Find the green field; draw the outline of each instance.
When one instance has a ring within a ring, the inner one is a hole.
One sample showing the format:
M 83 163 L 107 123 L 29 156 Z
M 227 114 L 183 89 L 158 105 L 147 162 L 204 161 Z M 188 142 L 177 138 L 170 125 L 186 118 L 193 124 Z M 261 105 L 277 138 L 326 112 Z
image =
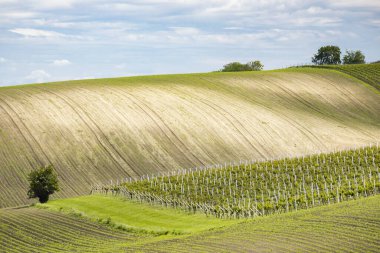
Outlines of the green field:
M 182 239 L 176 239 L 144 245 L 141 250 L 145 252 L 257 252 L 380 252 L 380 195 L 363 199 L 322 207 L 290 213 L 257 218 L 253 221 L 232 226 L 222 230 L 207 232 Z
M 339 65 L 324 65 L 320 66 L 316 65 L 310 66 L 308 67 L 320 68 L 333 69 L 342 72 L 359 79 L 360 80 L 366 83 L 371 85 L 380 91 L 380 63 L 374 63 L 372 64 L 361 64 Z
M 97 252 L 111 252 L 114 250 L 119 251 L 127 245 L 148 237 L 140 234 L 138 235 L 117 230 L 73 216 L 55 212 L 48 211 L 36 208 L 20 208 L 18 209 L 0 209 L 0 251 L 3 252 Z
M 151 234 L 134 233 L 112 228 L 108 225 L 92 222 L 85 218 L 56 211 L 51 211 L 34 207 L 14 209 L 0 209 L 0 248 L 6 252 L 151 252 L 245 252 L 249 251 L 262 252 L 380 252 L 380 196 L 375 196 L 362 199 L 284 214 L 277 214 L 258 218 L 224 228 L 200 232 L 193 231 L 191 235 L 164 235 L 158 236 Z M 92 198 L 78 199 L 86 209 L 93 203 Z M 107 198 L 101 198 L 94 201 L 99 205 Z M 189 215 L 194 218 L 194 222 L 200 221 L 197 216 Z M 79 205 L 73 201 L 73 209 Z M 58 206 L 59 202 L 53 202 L 53 206 Z M 114 202 L 124 202 L 115 198 Z M 66 208 L 70 206 L 69 202 L 65 203 Z M 104 201 L 104 207 L 110 202 Z M 84 200 L 88 200 L 87 207 Z M 145 218 L 141 215 L 136 218 Z
M 207 217 L 201 214 L 192 215 L 185 212 L 173 209 L 154 207 L 150 205 L 125 200 L 118 198 L 93 195 L 67 199 L 50 201 L 48 204 L 38 205 L 42 208 L 48 208 L 56 211 L 60 210 L 67 213 L 79 214 L 93 221 L 101 220 L 106 223 L 109 218 L 113 226 L 132 231 L 159 234 L 185 234 L 223 227 L 236 223 L 238 221 L 228 220 L 223 220 L 212 217 Z
M 58 173 L 62 191 L 52 197 L 59 198 L 88 194 L 93 184 L 119 180 L 131 177 L 168 172 L 173 170 L 217 164 L 236 160 L 264 159 L 295 156 L 365 145 L 380 139 L 380 95 L 363 83 L 337 71 L 305 68 L 258 72 L 188 74 L 71 81 L 0 88 L 0 172 L 2 176 L 0 187 L 0 208 L 31 203 L 26 197 L 27 175 L 32 169 L 49 164 L 54 165 Z

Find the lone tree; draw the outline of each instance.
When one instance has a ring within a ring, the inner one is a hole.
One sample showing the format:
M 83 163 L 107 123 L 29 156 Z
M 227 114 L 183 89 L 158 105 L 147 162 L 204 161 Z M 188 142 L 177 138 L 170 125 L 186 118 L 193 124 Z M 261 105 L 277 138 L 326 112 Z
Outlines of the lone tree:
M 263 63 L 262 65 L 260 61 L 252 61 L 245 64 L 243 64 L 239 62 L 234 62 L 226 64 L 221 71 L 224 72 L 229 72 L 248 71 L 259 71 L 263 69 Z
M 57 176 L 52 165 L 48 165 L 50 166 L 42 167 L 29 173 L 28 178 L 30 185 L 28 193 L 28 198 L 38 198 L 40 203 L 45 203 L 49 200 L 49 195 L 54 193 L 55 191 L 59 191 L 58 180 Z
M 365 62 L 365 57 L 363 53 L 359 50 L 355 51 L 351 50 L 347 51 L 343 58 L 343 64 L 364 64 Z
M 328 46 L 324 46 L 320 48 L 319 49 L 317 53 L 312 57 L 312 61 L 313 63 L 318 65 L 331 64 L 340 64 L 341 62 L 340 58 L 341 52 L 339 47 L 338 46 L 334 46 L 330 45 Z

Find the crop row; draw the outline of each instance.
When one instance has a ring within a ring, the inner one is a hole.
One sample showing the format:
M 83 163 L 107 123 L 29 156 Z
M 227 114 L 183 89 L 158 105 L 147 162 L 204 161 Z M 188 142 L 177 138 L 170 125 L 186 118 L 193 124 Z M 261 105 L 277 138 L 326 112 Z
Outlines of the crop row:
M 150 243 L 143 246 L 141 251 L 148 252 L 179 252 L 183 253 L 190 252 L 253 252 L 278 252 L 380 252 L 380 244 L 379 240 L 380 228 L 379 224 L 380 220 L 380 196 L 377 196 L 358 200 L 346 202 L 331 206 L 299 211 L 279 216 L 272 216 L 256 219 L 252 222 L 244 222 L 234 226 L 220 230 L 207 231 L 200 236 L 196 235 L 183 238 Z
M 93 223 L 84 219 L 56 212 L 35 208 L 18 208 L 14 209 L 0 209 L 0 252 L 92 252 L 118 252 L 122 250 L 126 244 L 132 243 L 139 239 L 143 239 L 143 235 L 137 235 L 114 230 L 97 223 Z
M 305 67 L 309 67 L 324 68 L 337 70 L 347 74 L 355 77 L 371 85 L 377 89 L 380 90 L 380 64 L 376 63 L 377 64 L 362 64 L 340 65 L 308 65 Z
M 147 176 L 140 180 L 129 179 L 125 182 L 121 182 L 114 185 L 96 186 L 91 192 L 126 196 L 124 197 L 177 208 L 183 208 L 193 211 L 201 211 L 222 218 L 229 218 L 252 217 L 275 213 L 280 213 L 359 198 L 377 194 L 380 190 L 380 150 L 377 146 L 327 154 L 321 154 L 297 158 L 251 163 L 245 161 L 235 166 L 226 164 L 207 169 L 199 168 L 178 171 L 166 176 Z
M 344 66 L 337 66 L 336 69 L 350 75 L 357 77 L 357 78 L 366 82 L 372 85 L 379 90 L 380 86 L 380 64 L 370 64 L 368 65 L 362 65 L 354 66 L 356 65 Z

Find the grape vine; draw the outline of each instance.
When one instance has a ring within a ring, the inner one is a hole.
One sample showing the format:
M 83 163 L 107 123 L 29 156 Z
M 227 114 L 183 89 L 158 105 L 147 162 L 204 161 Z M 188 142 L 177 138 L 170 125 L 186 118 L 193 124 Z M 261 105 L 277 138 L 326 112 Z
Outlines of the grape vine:
M 235 218 L 252 217 L 287 212 L 364 197 L 376 194 L 380 191 L 380 150 L 378 146 L 372 146 L 358 149 L 343 151 L 327 154 L 318 154 L 309 156 L 251 163 L 247 161 L 241 162 L 236 165 L 220 165 L 210 168 L 197 168 L 173 172 L 168 175 L 152 176 L 145 176 L 138 180 L 129 179 L 110 185 L 96 185 L 91 192 L 106 194 L 118 195 L 137 200 L 165 206 L 184 209 L 194 212 L 198 211 L 221 218 Z

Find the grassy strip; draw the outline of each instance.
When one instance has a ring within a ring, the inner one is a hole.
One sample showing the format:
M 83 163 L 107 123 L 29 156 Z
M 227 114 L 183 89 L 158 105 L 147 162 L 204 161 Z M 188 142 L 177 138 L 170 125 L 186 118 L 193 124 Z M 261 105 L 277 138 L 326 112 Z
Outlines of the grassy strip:
M 165 235 L 169 234 L 174 235 L 186 234 L 223 227 L 237 223 L 236 221 L 228 220 L 222 220 L 211 217 L 207 217 L 201 214 L 189 214 L 183 211 L 158 207 L 126 200 L 121 198 L 113 197 L 108 197 L 97 195 L 85 196 L 69 199 L 54 200 L 46 204 L 38 204 L 37 207 L 58 211 L 89 219 L 93 221 L 108 225 L 117 229 L 135 233 L 144 233 L 156 235 Z

